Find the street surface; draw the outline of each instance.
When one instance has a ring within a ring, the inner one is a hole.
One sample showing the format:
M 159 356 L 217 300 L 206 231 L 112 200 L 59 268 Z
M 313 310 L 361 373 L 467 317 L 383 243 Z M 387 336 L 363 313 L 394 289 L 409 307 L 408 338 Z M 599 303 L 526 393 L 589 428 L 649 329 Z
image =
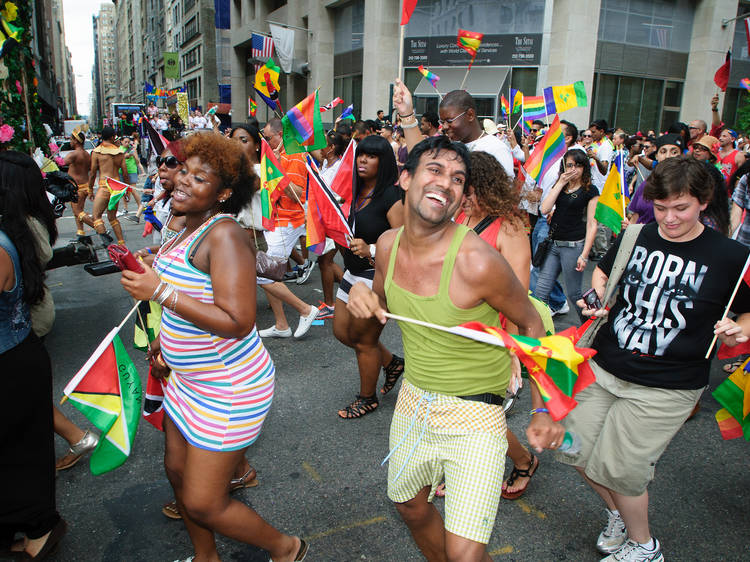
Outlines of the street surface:
M 237 492 L 234 497 L 250 505 L 275 527 L 310 541 L 309 561 L 417 561 L 423 559 L 386 494 L 387 469 L 379 465 L 388 452 L 388 430 L 398 388 L 381 400 L 379 410 L 358 420 L 340 420 L 335 412 L 352 401 L 359 388 L 354 352 L 340 344 L 332 335 L 331 320 L 313 327 L 303 340 L 265 340 L 277 370 L 275 401 L 258 440 L 246 455 L 258 472 L 259 486 Z M 750 506 L 749 443 L 742 440 L 722 441 L 713 416 L 719 406 L 708 392 L 703 395 L 701 412 L 680 431 L 658 465 L 651 491 L 651 526 L 668 561 L 750 561 L 748 521 Z M 123 466 L 103 476 L 92 476 L 86 459 L 57 477 L 58 509 L 70 527 L 54 560 L 61 562 L 88 561 L 173 561 L 193 554 L 185 526 L 162 515 L 160 509 L 173 496 L 162 467 L 163 435 L 142 419 L 131 456 Z M 501 501 L 489 549 L 495 561 L 598 561 L 595 540 L 605 524 L 603 505 L 571 468 L 556 464 L 549 453 L 541 453 L 540 469 L 520 501 Z M 45 342 L 53 360 L 55 401 L 62 397 L 62 388 L 91 354 L 103 336 L 121 320 L 133 302 L 120 286 L 118 274 L 92 278 L 78 265 L 49 272 L 47 281 L 56 302 L 57 323 Z M 266 562 L 266 552 L 218 536 L 219 551 L 225 561 Z M 524 443 L 530 401 L 527 387 L 507 421 Z M 304 286 L 289 285 L 304 300 L 316 305 L 322 296 L 318 269 Z M 147 371 L 145 356 L 132 348 L 132 321 L 120 333 L 144 381 Z M 145 245 L 142 228 L 122 218 L 129 246 L 133 251 Z M 273 317 L 262 290 L 258 291 L 257 326 L 270 327 Z M 401 353 L 400 330 L 390 321 L 381 338 L 388 348 Z M 69 211 L 59 222 L 61 245 L 74 236 L 75 227 Z M 92 426 L 68 403 L 61 410 L 84 429 Z M 725 377 L 716 363 L 712 370 L 711 389 Z M 556 324 L 562 329 L 575 319 L 571 312 Z M 65 441 L 56 437 L 57 456 L 66 453 Z M 296 313 L 287 312 L 293 330 L 297 323 Z

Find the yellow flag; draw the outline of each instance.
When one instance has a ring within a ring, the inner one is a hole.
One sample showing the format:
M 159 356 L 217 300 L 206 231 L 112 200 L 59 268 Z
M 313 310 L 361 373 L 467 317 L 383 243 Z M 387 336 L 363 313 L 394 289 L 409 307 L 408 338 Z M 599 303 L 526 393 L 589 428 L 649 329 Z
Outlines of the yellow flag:
M 608 227 L 617 235 L 620 231 L 622 226 L 621 224 L 624 217 L 624 211 L 625 205 L 621 188 L 621 177 L 617 166 L 614 162 L 609 165 L 611 169 L 604 185 L 597 203 L 595 214 L 596 220 Z

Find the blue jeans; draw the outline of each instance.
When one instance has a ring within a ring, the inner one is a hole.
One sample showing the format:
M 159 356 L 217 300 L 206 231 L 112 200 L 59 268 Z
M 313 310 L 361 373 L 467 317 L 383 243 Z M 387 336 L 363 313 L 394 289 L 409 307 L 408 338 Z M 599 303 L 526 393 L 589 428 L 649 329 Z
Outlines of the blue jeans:
M 570 299 L 571 308 L 575 309 L 578 313 L 580 321 L 584 320 L 579 308 L 574 304 L 582 297 L 582 286 L 583 272 L 576 270 L 577 259 L 582 253 L 584 242 L 580 241 L 571 247 L 552 245 L 541 268 L 536 288 L 536 297 L 549 305 L 551 292 L 558 276 L 562 273 L 567 293 Z
M 532 235 L 532 254 L 536 251 L 538 244 L 548 236 L 549 226 L 544 216 L 540 216 L 535 225 Z M 566 297 L 559 282 L 555 280 L 553 287 L 548 298 L 548 304 L 553 311 L 559 310 L 566 303 Z M 536 288 L 540 271 L 540 268 L 532 267 L 530 275 L 530 289 L 535 297 L 539 298 L 536 292 Z

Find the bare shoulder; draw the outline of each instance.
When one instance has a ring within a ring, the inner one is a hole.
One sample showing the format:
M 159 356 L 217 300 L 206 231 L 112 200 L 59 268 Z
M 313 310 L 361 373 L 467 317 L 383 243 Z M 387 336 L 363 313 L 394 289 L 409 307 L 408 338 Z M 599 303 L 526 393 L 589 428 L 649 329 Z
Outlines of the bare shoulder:
M 393 245 L 395 241 L 396 236 L 400 228 L 394 228 L 386 231 L 381 234 L 377 241 L 377 247 L 378 251 L 382 251 L 389 252 Z
M 490 277 L 494 277 L 501 273 L 501 264 L 505 261 L 499 252 L 490 245 L 483 241 L 479 236 L 472 232 L 469 232 L 464 239 L 456 256 L 455 267 L 463 279 L 470 280 L 473 282 L 481 282 Z
M 249 246 L 249 240 L 241 226 L 233 219 L 227 218 L 223 218 L 218 220 L 209 230 L 207 234 L 208 239 L 213 243 L 220 244 L 229 244 L 233 246 L 237 244 L 244 246 Z

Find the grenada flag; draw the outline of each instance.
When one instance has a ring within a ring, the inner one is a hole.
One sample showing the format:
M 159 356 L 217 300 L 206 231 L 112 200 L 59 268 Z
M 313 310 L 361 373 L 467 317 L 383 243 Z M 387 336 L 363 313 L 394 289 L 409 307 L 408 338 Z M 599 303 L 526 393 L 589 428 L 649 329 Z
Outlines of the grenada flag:
M 110 195 L 108 205 L 108 210 L 115 210 L 120 200 L 131 187 L 126 183 L 121 182 L 110 177 L 106 177 L 107 186 L 110 191 Z
M 63 390 L 65 397 L 69 398 L 75 407 L 96 427 L 101 431 L 100 442 L 90 458 L 90 471 L 96 475 L 102 474 L 118 467 L 124 463 L 131 451 L 141 413 L 142 388 L 140 378 L 119 337 L 117 326 L 107 335 L 84 365 Z
M 626 204 L 623 192 L 623 186 L 624 172 L 621 174 L 622 164 L 622 153 L 619 153 L 617 158 L 611 163 L 611 167 L 596 206 L 595 215 L 595 220 L 611 229 L 615 234 L 619 234 L 625 215 Z
M 261 139 L 261 160 L 260 164 L 261 168 L 261 182 L 260 193 L 261 199 L 262 223 L 263 227 L 270 231 L 275 230 L 275 204 L 281 195 L 282 191 L 288 185 L 289 180 L 284 174 L 278 161 L 268 143 L 265 139 Z

